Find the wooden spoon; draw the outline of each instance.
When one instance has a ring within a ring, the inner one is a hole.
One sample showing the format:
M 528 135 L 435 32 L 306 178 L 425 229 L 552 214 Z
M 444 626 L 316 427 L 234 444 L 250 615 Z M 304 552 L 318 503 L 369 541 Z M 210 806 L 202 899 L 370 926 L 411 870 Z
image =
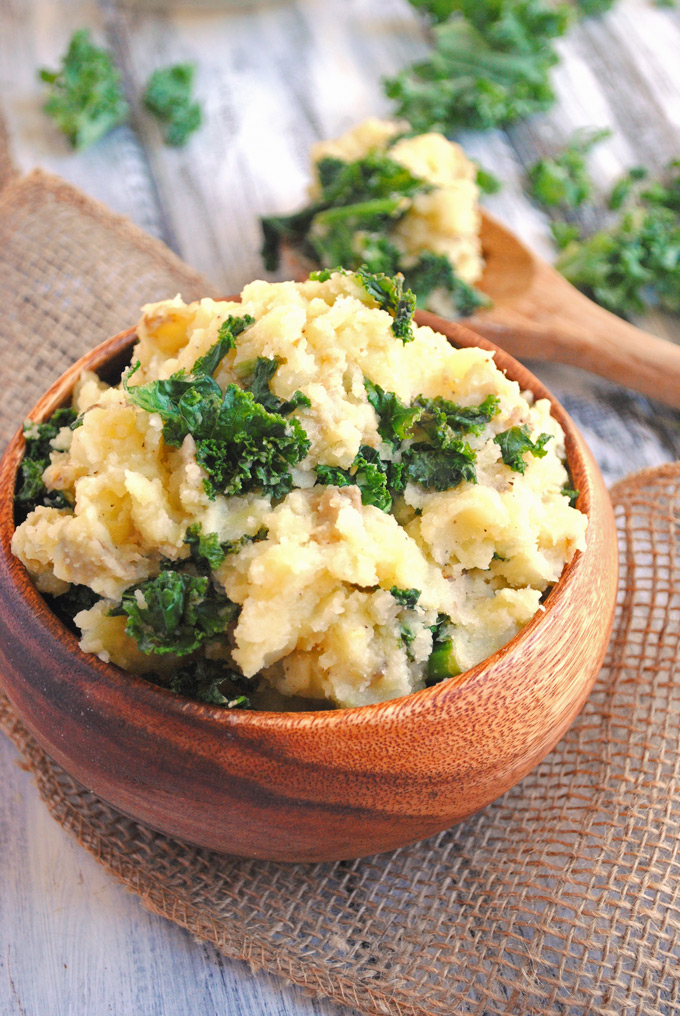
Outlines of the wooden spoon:
M 556 361 L 580 367 L 680 409 L 680 346 L 643 331 L 600 307 L 582 294 L 549 265 L 530 251 L 509 231 L 486 212 L 482 212 L 481 240 L 486 263 L 484 275 L 478 285 L 493 300 L 493 307 L 477 313 L 466 321 L 467 325 L 520 359 L 531 358 Z

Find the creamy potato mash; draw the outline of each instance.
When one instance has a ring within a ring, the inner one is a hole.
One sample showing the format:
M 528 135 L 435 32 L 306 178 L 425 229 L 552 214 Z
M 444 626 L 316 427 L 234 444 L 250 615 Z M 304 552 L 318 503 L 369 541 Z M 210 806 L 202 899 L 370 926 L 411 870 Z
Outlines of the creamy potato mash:
M 440 333 L 398 321 L 403 308 L 382 298 L 376 284 L 348 274 L 330 273 L 302 284 L 253 282 L 244 289 L 241 303 L 203 300 L 186 306 L 180 298 L 144 307 L 132 360 L 138 366 L 115 388 L 86 374 L 73 392 L 78 423 L 58 433 L 43 479 L 48 491 L 64 491 L 66 507 L 38 504 L 14 533 L 13 548 L 41 590 L 58 598 L 83 585 L 97 595 L 95 604 L 75 615 L 83 650 L 168 683 L 176 668 L 210 664 L 211 673 L 235 673 L 283 693 L 352 707 L 402 696 L 472 666 L 505 644 L 539 609 L 542 595 L 585 541 L 586 517 L 570 505 L 563 435 L 545 400 L 536 401 L 495 367 L 492 354 L 480 349 L 454 349 Z

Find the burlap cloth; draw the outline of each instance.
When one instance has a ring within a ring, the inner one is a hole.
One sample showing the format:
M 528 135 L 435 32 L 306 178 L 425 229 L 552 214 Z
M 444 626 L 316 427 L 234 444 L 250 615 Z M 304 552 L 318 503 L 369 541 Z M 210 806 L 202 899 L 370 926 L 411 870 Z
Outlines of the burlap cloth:
M 680 1011 L 680 763 L 680 683 L 675 672 L 680 626 L 680 465 L 665 465 L 613 487 L 622 553 L 619 608 L 608 660 L 584 712 L 552 754 L 517 787 L 477 816 L 430 840 L 390 854 L 348 863 L 291 866 L 227 858 L 168 839 L 121 816 L 76 783 L 45 756 L 0 696 L 0 725 L 21 751 L 53 816 L 149 907 L 232 956 L 367 1013 L 448 1016 L 455 1014 L 668 1014 Z M 140 303 L 182 292 L 187 298 L 210 291 L 208 285 L 161 245 L 58 180 L 38 172 L 21 180 L 0 160 L 5 186 L 0 195 L 0 358 L 3 386 L 0 441 L 6 438 L 48 383 L 87 348 L 135 320 Z M 603 383 L 587 396 L 565 373 L 562 392 L 610 474 L 646 449 L 646 461 L 678 456 L 678 417 Z

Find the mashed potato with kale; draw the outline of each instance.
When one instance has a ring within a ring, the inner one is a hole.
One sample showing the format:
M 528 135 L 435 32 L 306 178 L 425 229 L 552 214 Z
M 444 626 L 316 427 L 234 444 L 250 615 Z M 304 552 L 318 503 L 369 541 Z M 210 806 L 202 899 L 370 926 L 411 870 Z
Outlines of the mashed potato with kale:
M 563 435 L 545 400 L 535 401 L 495 367 L 492 354 L 480 349 L 454 349 L 443 336 L 411 322 L 412 305 L 394 280 L 336 272 L 302 284 L 254 282 L 243 290 L 241 303 L 204 300 L 187 306 L 178 298 L 145 307 L 129 373 L 116 388 L 86 374 L 74 390 L 75 424 L 57 431 L 43 479 L 43 494 L 14 533 L 13 548 L 40 589 L 60 603 L 86 604 L 74 614 L 84 651 L 206 700 L 237 706 L 268 692 L 354 707 L 402 696 L 467 669 L 507 643 L 539 609 L 542 595 L 585 541 L 586 517 L 570 505 Z

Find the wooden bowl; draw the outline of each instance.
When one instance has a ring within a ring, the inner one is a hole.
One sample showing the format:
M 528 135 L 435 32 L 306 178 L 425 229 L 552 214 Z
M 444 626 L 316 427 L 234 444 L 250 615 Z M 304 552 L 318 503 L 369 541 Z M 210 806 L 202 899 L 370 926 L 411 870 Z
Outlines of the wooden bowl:
M 288 861 L 348 859 L 390 849 L 438 832 L 483 807 L 515 784 L 553 748 L 584 704 L 601 665 L 612 626 L 617 584 L 616 536 L 611 506 L 599 471 L 568 415 L 534 376 L 499 349 L 495 361 L 525 388 L 552 401 L 552 411 L 565 430 L 568 461 L 574 486 L 580 490 L 578 505 L 588 516 L 587 550 L 577 553 L 545 600 L 544 609 L 505 647 L 458 678 L 390 702 L 345 710 L 299 713 L 230 711 L 188 700 L 80 651 L 75 637 L 54 616 L 10 550 L 13 522 L 12 495 L 24 445 L 19 432 L 0 461 L 0 682 L 18 716 L 48 754 L 81 783 L 120 811 L 166 834 L 226 853 Z M 40 400 L 29 417 L 40 422 L 66 401 L 83 368 L 113 380 L 128 358 L 135 331 L 129 330 L 101 344 L 70 368 Z M 459 346 L 496 347 L 468 330 L 422 312 L 417 321 L 435 327 Z

